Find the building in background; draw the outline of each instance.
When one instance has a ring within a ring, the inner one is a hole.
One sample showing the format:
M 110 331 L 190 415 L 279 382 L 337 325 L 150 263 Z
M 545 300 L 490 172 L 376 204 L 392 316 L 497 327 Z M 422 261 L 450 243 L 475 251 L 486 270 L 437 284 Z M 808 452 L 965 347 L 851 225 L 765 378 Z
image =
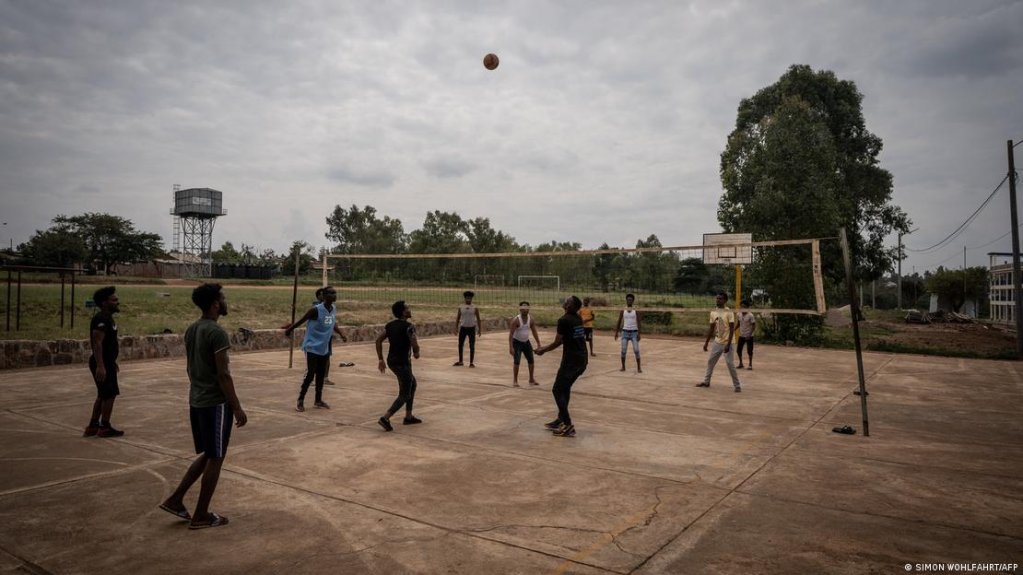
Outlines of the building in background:
M 989 252 L 989 290 L 990 318 L 992 322 L 998 323 L 1013 324 L 1015 320 L 1014 315 L 1014 292 L 1012 282 L 1012 253 Z

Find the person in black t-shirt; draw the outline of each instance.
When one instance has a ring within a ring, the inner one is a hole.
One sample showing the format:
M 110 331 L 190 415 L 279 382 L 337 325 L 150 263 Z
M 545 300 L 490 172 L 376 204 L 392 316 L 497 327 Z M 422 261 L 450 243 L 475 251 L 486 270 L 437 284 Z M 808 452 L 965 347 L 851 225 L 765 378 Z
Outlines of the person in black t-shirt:
M 392 304 L 392 313 L 396 318 L 385 325 L 385 329 L 376 340 L 376 349 L 379 361 L 378 367 L 381 373 L 385 373 L 385 363 L 382 346 L 385 339 L 390 343 L 386 364 L 397 377 L 399 388 L 399 394 L 385 414 L 377 422 L 387 432 L 394 430 L 389 420 L 404 404 L 406 411 L 402 424 L 409 425 L 423 422 L 413 415 L 413 404 L 417 383 L 412 370 L 412 364 L 410 355 L 417 359 L 421 356 L 414 325 L 408 321 L 412 315 L 411 310 L 402 299 Z
M 568 411 L 571 388 L 574 383 L 586 370 L 588 359 L 584 327 L 578 312 L 582 305 L 580 299 L 573 295 L 566 299 L 563 305 L 565 313 L 558 321 L 556 338 L 551 344 L 534 350 L 538 356 L 564 345 L 562 360 L 554 383 L 552 391 L 558 410 L 558 418 L 544 425 L 547 429 L 552 430 L 557 437 L 574 437 L 576 433 Z
M 119 395 L 118 376 L 119 367 L 116 362 L 119 352 L 116 323 L 112 314 L 119 312 L 119 300 L 114 286 L 97 289 L 93 296 L 93 300 L 99 309 L 90 322 L 90 339 L 92 354 L 89 360 L 89 368 L 97 389 L 97 394 L 89 423 L 82 436 L 115 437 L 123 436 L 124 432 L 113 427 L 109 424 L 115 398 Z

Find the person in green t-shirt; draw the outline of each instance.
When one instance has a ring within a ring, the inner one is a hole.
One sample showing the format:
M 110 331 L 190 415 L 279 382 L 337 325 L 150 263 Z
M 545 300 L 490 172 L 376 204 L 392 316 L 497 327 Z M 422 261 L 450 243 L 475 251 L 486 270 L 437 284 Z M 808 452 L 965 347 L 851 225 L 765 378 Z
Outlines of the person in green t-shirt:
M 247 416 L 238 399 L 229 367 L 228 353 L 230 342 L 226 332 L 216 321 L 229 312 L 220 284 L 204 284 L 193 289 L 192 300 L 202 312 L 202 317 L 188 328 L 185 334 L 187 370 L 190 382 L 189 404 L 191 425 L 195 450 L 200 455 L 189 467 L 176 490 L 158 507 L 190 523 L 189 529 L 198 529 L 227 525 L 228 518 L 209 511 L 209 506 L 216 489 L 231 433 L 232 417 L 239 428 L 246 424 Z M 201 488 L 194 514 L 189 514 L 183 500 L 188 490 L 202 476 Z

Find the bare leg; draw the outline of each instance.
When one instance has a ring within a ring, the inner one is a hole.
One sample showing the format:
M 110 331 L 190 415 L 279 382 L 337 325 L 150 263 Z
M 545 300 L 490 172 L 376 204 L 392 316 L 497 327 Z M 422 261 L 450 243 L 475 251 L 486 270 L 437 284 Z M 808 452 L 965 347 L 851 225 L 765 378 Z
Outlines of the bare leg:
M 529 377 L 529 383 L 533 385 L 538 385 L 538 383 L 534 378 L 534 363 L 528 363 Z
M 207 458 L 205 468 L 202 474 L 202 479 L 200 493 L 193 516 L 193 523 L 201 522 L 209 520 L 209 506 L 218 483 L 223 462 L 223 458 Z
M 111 398 L 102 400 L 100 420 L 103 424 L 110 425 L 110 419 L 112 412 L 114 402 L 115 398 Z
M 637 367 L 637 371 L 638 373 L 642 373 L 641 365 L 641 361 L 640 357 L 636 357 Z
M 519 364 L 513 364 L 513 386 L 518 386 L 518 382 Z
M 103 404 L 103 400 L 101 398 L 97 397 L 94 403 L 92 413 L 90 420 L 90 424 L 94 423 L 98 424 L 101 413 L 101 409 Z
M 183 499 L 186 493 L 202 474 L 206 466 L 206 458 L 205 454 L 200 454 L 190 466 L 184 475 L 176 490 L 164 501 L 164 505 L 176 511 L 185 510 Z

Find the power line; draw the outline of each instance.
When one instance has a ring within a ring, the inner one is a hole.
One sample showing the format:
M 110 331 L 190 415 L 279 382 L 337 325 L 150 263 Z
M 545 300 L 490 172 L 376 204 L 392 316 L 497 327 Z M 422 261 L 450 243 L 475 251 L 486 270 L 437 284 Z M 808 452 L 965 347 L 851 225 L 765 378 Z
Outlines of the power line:
M 1014 148 L 1020 145 L 1021 144 L 1023 144 L 1023 140 L 1017 140 L 1013 147 Z
M 1001 236 L 991 241 L 981 245 L 977 246 L 967 247 L 968 250 L 973 250 L 982 248 L 990 245 L 1002 239 L 1012 233 L 1012 229 Z M 1023 223 L 1018 227 L 1023 229 Z
M 914 249 L 906 248 L 909 252 L 922 253 L 927 252 L 943 246 L 944 245 L 958 237 L 972 221 L 986 206 L 1009 178 L 1008 173 L 999 184 L 976 210 L 958 227 L 954 231 L 937 243 L 929 247 L 922 249 Z

